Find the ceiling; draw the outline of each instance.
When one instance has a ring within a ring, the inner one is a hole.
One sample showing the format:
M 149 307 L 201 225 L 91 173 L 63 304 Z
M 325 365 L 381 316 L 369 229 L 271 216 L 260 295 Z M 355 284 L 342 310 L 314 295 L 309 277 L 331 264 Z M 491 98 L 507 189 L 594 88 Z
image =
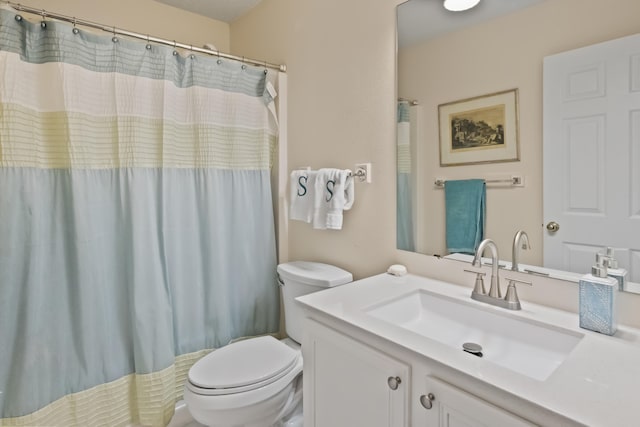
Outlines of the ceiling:
M 401 48 L 445 33 L 457 30 L 463 27 L 474 25 L 484 21 L 522 9 L 546 0 L 481 0 L 480 4 L 473 9 L 463 12 L 451 12 L 444 9 L 442 0 L 410 0 L 398 6 L 398 19 L 400 23 L 398 30 L 398 43 Z M 258 4 L 262 0 L 156 0 L 156 1 L 225 22 L 231 22 L 244 14 Z
M 483 22 L 499 16 L 508 14 L 546 0 L 483 0 L 475 7 L 465 12 L 451 12 L 444 9 L 442 0 L 410 0 L 398 6 L 398 47 L 405 47 L 418 42 Z
M 251 9 L 258 4 L 261 0 L 156 0 L 156 1 L 218 20 L 225 22 L 231 22 Z

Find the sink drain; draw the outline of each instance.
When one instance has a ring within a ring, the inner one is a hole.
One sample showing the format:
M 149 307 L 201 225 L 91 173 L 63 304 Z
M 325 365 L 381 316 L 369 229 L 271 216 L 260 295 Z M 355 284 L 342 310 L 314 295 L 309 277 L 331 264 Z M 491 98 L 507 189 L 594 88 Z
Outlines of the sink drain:
M 476 343 L 472 343 L 468 342 L 462 345 L 464 351 L 474 355 L 478 357 L 482 357 L 483 355 L 482 350 L 482 346 Z

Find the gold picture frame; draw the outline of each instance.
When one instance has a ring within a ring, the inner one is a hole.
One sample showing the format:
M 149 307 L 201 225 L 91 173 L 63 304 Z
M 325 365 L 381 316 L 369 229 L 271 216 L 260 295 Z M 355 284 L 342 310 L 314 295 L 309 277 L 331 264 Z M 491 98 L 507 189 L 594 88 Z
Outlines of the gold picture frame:
M 460 165 L 520 161 L 519 138 L 518 101 L 518 88 L 447 103 L 438 106 L 440 148 L 440 166 L 456 166 Z

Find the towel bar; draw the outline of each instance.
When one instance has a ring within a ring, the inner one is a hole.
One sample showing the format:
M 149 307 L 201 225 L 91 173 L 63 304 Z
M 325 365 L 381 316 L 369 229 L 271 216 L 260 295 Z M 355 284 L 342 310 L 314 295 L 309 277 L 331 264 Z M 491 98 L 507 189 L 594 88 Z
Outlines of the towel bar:
M 365 169 L 360 168 L 353 172 L 349 173 L 348 177 L 356 177 L 360 178 L 360 181 L 365 181 L 367 175 Z
M 497 179 L 486 179 L 484 182 L 488 184 L 493 183 L 499 183 L 508 184 L 511 186 L 523 186 L 523 181 L 521 176 L 512 176 L 511 178 Z M 445 179 L 436 179 L 433 184 L 437 187 L 444 188 L 446 181 Z
M 371 175 L 367 171 L 367 167 L 370 168 L 370 164 L 363 164 L 361 165 L 356 165 L 356 169 L 355 172 L 349 172 L 348 177 L 354 178 L 358 177 L 360 182 L 371 182 L 367 178 Z M 311 171 L 311 167 L 308 166 L 296 168 L 296 170 L 302 170 Z

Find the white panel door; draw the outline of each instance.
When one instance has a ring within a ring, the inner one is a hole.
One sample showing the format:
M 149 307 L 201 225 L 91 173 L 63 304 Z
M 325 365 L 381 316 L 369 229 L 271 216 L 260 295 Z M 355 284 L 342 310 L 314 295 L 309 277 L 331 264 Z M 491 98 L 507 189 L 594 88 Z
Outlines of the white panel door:
M 629 269 L 630 280 L 640 282 L 640 266 L 635 261 L 640 255 L 640 35 L 635 35 L 551 56 L 544 58 L 543 129 L 543 170 L 544 266 L 555 269 L 588 273 L 595 260 L 595 253 L 600 252 L 607 246 L 614 247 L 620 266 Z M 560 226 L 557 232 L 550 231 L 548 225 L 554 221 Z

